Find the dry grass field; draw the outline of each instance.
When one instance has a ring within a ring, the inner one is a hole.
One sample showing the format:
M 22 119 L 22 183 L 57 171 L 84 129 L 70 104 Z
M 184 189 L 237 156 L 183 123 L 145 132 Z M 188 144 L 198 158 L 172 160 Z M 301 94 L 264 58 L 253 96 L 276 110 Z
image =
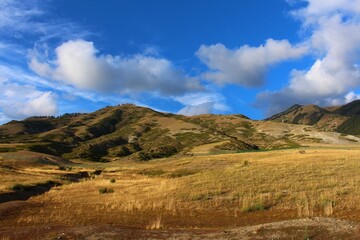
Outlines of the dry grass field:
M 137 229 L 147 238 L 156 231 L 180 231 L 191 230 L 193 235 L 206 233 L 211 238 L 210 232 L 239 227 L 311 217 L 327 217 L 360 222 L 360 148 L 355 146 L 324 145 L 297 149 L 278 150 L 268 151 L 166 158 L 147 162 L 119 161 L 104 163 L 92 163 L 79 161 L 66 171 L 57 170 L 55 166 L 34 165 L 31 169 L 26 163 L 23 169 L 19 164 L 11 182 L 11 174 L 6 175 L 0 184 L 1 192 L 9 191 L 15 180 L 19 183 L 32 183 L 58 179 L 61 173 L 75 173 L 81 171 L 93 172 L 97 169 L 103 171 L 98 175 L 93 174 L 77 183 L 64 182 L 63 186 L 56 186 L 46 193 L 32 197 L 25 202 L 7 202 L 0 205 L 0 239 L 44 239 L 54 239 L 68 229 L 67 238 L 60 239 L 81 239 L 92 231 L 85 226 L 104 225 L 104 229 L 109 226 L 116 226 L 120 229 Z M 305 236 L 310 230 L 300 226 L 297 237 Z M 124 231 L 118 235 L 125 237 L 130 231 Z M 153 238 L 168 238 L 161 235 L 154 234 Z M 1 173 L 7 171 L 2 163 Z M 319 236 L 315 239 L 324 239 Z

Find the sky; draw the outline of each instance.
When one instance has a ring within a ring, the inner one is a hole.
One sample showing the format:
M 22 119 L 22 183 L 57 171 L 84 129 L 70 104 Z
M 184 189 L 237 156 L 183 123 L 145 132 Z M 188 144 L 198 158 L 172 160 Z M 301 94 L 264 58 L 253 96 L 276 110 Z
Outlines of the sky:
M 360 0 L 171 0 L 26 0 L 0 0 L 0 124 L 15 119 L 19 120 L 32 116 L 55 116 L 73 112 L 91 112 L 103 107 L 129 103 L 152 108 L 159 111 L 190 115 L 210 113 L 219 114 L 243 114 L 253 119 L 262 119 L 286 109 L 294 104 L 316 104 L 321 106 L 340 105 L 360 98 Z

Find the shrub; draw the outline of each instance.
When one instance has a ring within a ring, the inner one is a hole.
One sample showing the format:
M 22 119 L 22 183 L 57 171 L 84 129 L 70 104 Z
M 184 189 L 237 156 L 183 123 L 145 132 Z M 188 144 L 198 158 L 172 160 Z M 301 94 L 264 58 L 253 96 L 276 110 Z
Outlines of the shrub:
M 114 178 L 110 180 L 111 183 L 115 183 L 116 182 L 116 178 L 115 180 Z
M 59 166 L 58 169 L 62 171 L 71 171 L 72 169 L 72 167 L 68 166 Z
M 17 192 L 21 191 L 20 192 L 26 191 L 30 189 L 30 186 L 29 185 L 19 184 L 21 183 L 17 183 L 15 184 L 9 188 L 13 191 L 19 191 Z
M 99 190 L 100 195 L 101 194 L 114 193 L 114 190 L 110 188 L 102 188 L 100 189 Z
M 248 212 L 263 211 L 267 209 L 268 207 L 266 206 L 262 203 L 255 203 L 255 204 L 247 206 L 244 206 L 241 210 L 244 212 Z
M 102 170 L 98 169 L 94 171 L 93 174 L 96 175 L 100 175 L 102 172 Z
M 62 171 L 65 171 L 67 169 L 63 166 L 59 166 L 58 169 Z
M 245 167 L 249 166 L 250 162 L 247 160 L 246 159 L 243 163 L 244 168 Z

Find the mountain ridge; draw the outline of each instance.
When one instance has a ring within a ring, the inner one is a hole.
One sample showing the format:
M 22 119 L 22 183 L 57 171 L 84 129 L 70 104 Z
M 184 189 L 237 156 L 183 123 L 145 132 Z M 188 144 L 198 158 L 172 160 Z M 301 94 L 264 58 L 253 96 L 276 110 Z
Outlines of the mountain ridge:
M 323 108 L 316 105 L 307 105 L 303 106 L 299 105 L 295 108 L 293 106 L 286 110 L 280 113 L 274 115 L 266 119 L 272 121 L 289 123 L 294 124 L 302 124 L 315 126 L 322 130 L 330 131 L 334 131 L 342 133 L 357 135 L 360 134 L 360 128 L 356 126 L 360 116 L 360 100 L 355 100 L 355 101 L 345 104 L 341 106 L 337 106 L 327 107 Z
M 183 154 L 200 154 L 194 150 L 200 146 L 210 146 L 207 153 L 217 153 L 274 149 L 279 148 L 298 147 L 305 143 L 328 142 L 341 142 L 358 141 L 357 138 L 340 138 L 338 133 L 320 132 L 325 129 L 320 123 L 326 123 L 326 119 L 340 115 L 314 105 L 303 106 L 297 105 L 264 121 L 258 120 L 252 120 L 242 114 L 222 115 L 206 114 L 195 116 L 186 116 L 169 113 L 164 113 L 131 104 L 104 107 L 92 113 L 79 113 L 67 114 L 57 117 L 31 117 L 21 121 L 12 121 L 0 126 L 0 143 L 24 143 L 24 149 L 63 157 L 67 159 L 83 159 L 93 161 L 137 160 L 143 161 Z M 338 108 L 342 111 L 354 112 L 353 108 L 358 104 L 345 108 Z M 344 131 L 351 131 L 353 125 L 351 121 Z M 352 117 L 347 117 L 342 123 L 348 121 Z

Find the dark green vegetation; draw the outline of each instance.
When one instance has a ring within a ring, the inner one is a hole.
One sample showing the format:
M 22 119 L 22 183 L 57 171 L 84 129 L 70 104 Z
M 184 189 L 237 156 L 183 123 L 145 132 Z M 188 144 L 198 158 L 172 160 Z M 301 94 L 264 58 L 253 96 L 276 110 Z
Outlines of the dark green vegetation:
M 102 188 L 100 189 L 99 190 L 100 195 L 101 194 L 114 193 L 114 190 L 110 188 Z
M 337 131 L 346 134 L 354 134 L 359 135 L 360 133 L 360 115 L 354 115 L 356 116 L 352 116 L 343 122 L 337 129 Z
M 25 184 L 17 183 L 10 187 L 11 192 L 12 191 L 19 192 L 31 191 L 35 191 L 38 188 L 44 187 L 48 187 L 50 189 L 51 187 L 61 185 L 61 183 L 60 182 L 50 181 L 50 180 L 43 183 L 31 184 Z

